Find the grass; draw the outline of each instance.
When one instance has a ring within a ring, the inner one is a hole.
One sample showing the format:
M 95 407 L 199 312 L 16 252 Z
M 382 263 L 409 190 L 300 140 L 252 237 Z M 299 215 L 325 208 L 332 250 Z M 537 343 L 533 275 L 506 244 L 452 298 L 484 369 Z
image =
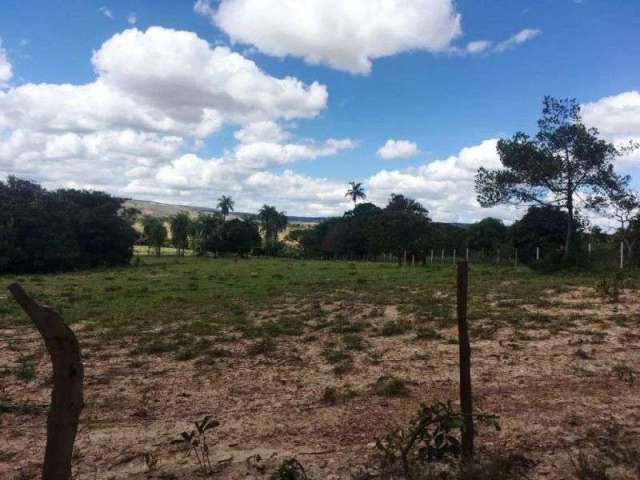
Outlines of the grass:
M 412 330 L 420 340 L 438 339 L 437 329 L 455 325 L 455 268 L 451 264 L 399 269 L 395 264 L 308 261 L 279 259 L 218 259 L 191 257 L 149 257 L 143 256 L 130 267 L 48 275 L 0 276 L 0 280 L 5 286 L 18 280 L 39 302 L 54 306 L 70 325 L 80 322 L 96 331 L 102 342 L 126 342 L 134 353 L 162 354 L 170 352 L 184 360 L 202 355 L 226 338 L 244 338 L 256 341 L 263 338 L 311 335 L 315 329 L 324 329 L 345 336 L 346 348 L 357 350 L 365 347 L 355 335 L 376 329 L 382 335 L 398 335 Z M 469 321 L 487 319 L 496 326 L 521 326 L 559 329 L 571 327 L 571 322 L 560 323 L 539 310 L 549 306 L 548 288 L 560 292 L 579 285 L 596 286 L 600 278 L 586 273 L 539 275 L 524 267 L 499 267 L 488 265 L 470 265 L 470 284 Z M 385 305 L 398 305 L 400 318 L 396 321 L 387 321 L 373 328 L 368 320 L 351 318 L 350 305 L 370 305 L 372 318 L 381 315 Z M 11 299 L 4 295 L 0 299 L 0 329 L 29 324 L 28 320 Z M 625 280 L 630 287 L 639 284 L 637 277 Z M 415 325 L 402 320 L 408 315 L 415 317 Z M 27 367 L 21 376 L 30 377 Z M 326 306 L 342 305 L 332 310 Z

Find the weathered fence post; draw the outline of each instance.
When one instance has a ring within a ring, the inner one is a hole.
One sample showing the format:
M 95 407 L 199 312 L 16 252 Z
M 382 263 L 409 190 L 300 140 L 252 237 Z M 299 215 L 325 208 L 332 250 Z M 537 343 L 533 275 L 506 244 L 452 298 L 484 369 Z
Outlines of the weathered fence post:
M 445 263 L 444 262 L 445 251 L 444 248 L 441 251 L 441 264 Z
M 83 407 L 83 368 L 78 341 L 71 329 L 65 324 L 59 314 L 49 307 L 37 304 L 22 288 L 19 284 L 14 283 L 7 288 L 20 306 L 30 318 L 45 342 L 53 366 L 53 387 L 50 407 L 47 420 L 47 434 L 44 463 L 42 470 L 42 480 L 71 480 L 71 463 L 74 443 L 78 427 L 80 413 Z
M 469 262 L 469 249 L 467 246 L 465 254 L 465 261 Z
M 624 269 L 624 243 L 622 240 L 620 243 L 620 268 L 621 270 Z
M 539 261 L 540 259 L 540 248 L 538 247 L 536 247 L 536 261 Z
M 592 245 L 591 241 L 589 241 L 588 246 L 588 256 L 591 257 L 592 251 Z
M 415 255 L 412 255 L 412 267 L 415 267 Z
M 460 398 L 461 412 L 463 416 L 462 439 L 462 457 L 464 461 L 470 461 L 473 456 L 474 433 L 472 400 L 471 377 L 471 353 L 467 319 L 468 289 L 468 262 L 462 261 L 458 264 L 457 271 L 457 312 L 458 324 L 460 376 Z
M 455 266 L 457 254 L 455 247 L 453 250 L 452 262 Z
M 434 261 L 434 249 L 431 249 L 430 256 L 430 264 L 433 265 Z

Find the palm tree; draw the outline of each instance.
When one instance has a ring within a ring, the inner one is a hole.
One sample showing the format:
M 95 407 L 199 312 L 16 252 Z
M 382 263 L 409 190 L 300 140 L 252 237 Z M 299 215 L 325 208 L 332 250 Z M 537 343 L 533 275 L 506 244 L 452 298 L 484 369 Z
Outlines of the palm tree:
M 354 204 L 354 208 L 359 198 L 360 199 L 366 199 L 366 195 L 364 191 L 364 187 L 362 183 L 353 181 L 348 183 L 349 187 L 344 197 L 350 197 Z
M 218 199 L 218 203 L 217 205 L 223 215 L 225 222 L 227 216 L 230 212 L 234 210 L 234 202 L 230 196 L 223 195 Z
M 268 242 L 276 241 L 278 233 L 286 229 L 288 222 L 288 220 L 285 212 L 278 212 L 276 208 L 265 204 L 258 213 L 258 217 L 261 223 L 265 233 L 265 240 Z

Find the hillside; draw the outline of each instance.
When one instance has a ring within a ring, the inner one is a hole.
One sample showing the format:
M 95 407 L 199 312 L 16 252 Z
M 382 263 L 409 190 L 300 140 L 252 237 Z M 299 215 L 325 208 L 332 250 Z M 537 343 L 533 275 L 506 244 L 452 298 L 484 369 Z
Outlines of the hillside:
M 139 200 L 126 200 L 125 206 L 139 209 L 144 215 L 148 215 L 156 217 L 168 217 L 184 211 L 188 212 L 190 216 L 196 216 L 201 213 L 216 213 L 218 210 L 206 207 L 191 206 L 167 204 L 158 202 Z M 323 217 L 288 216 L 289 224 L 313 224 L 318 223 L 324 219 Z M 248 218 L 256 217 L 256 213 L 238 212 L 234 212 L 229 215 L 230 218 Z

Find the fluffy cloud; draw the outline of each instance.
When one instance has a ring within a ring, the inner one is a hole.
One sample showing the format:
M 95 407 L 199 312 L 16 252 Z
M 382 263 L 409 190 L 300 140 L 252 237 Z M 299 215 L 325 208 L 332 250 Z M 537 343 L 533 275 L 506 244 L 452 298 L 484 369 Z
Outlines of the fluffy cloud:
M 604 138 L 620 146 L 627 145 L 630 141 L 640 144 L 640 91 L 630 91 L 616 95 L 603 98 L 593 102 L 582 105 L 583 120 L 587 125 L 598 128 Z M 636 150 L 620 160 L 624 166 L 640 166 L 640 151 Z
M 399 140 L 389 139 L 383 146 L 378 149 L 377 153 L 379 157 L 385 160 L 410 158 L 416 155 L 420 152 L 416 143 L 406 140 Z
M 9 61 L 7 56 L 6 51 L 2 46 L 2 41 L 0 38 L 0 87 L 11 79 L 13 75 L 11 63 Z
M 206 0 L 198 0 L 194 7 L 195 11 L 206 16 L 235 42 L 252 45 L 264 53 L 280 57 L 290 55 L 303 58 L 309 64 L 323 64 L 356 74 L 368 74 L 372 67 L 372 60 L 408 51 L 419 50 L 442 52 L 449 50 L 451 41 L 461 34 L 461 16 L 456 12 L 453 0 L 309 0 L 302 2 L 295 0 L 221 0 L 216 9 Z
M 203 138 L 218 130 L 226 122 L 231 123 L 313 117 L 326 107 L 327 88 L 317 83 L 307 85 L 291 77 L 280 79 L 269 76 L 260 70 L 255 63 L 224 47 L 212 47 L 193 33 L 153 27 L 144 32 L 134 28 L 115 35 L 94 52 L 92 61 L 98 76 L 95 82 L 83 85 L 53 84 L 27 84 L 0 93 L 0 128 L 18 128 L 52 132 L 91 132 L 122 128 Z
M 278 122 L 315 116 L 326 107 L 327 89 L 318 83 L 306 84 L 292 77 L 276 78 L 261 71 L 254 62 L 224 47 L 213 47 L 193 33 L 153 27 L 144 32 L 133 28 L 115 35 L 94 52 L 91 60 L 96 73 L 95 82 L 81 85 L 61 84 L 25 84 L 0 91 L 0 176 L 12 174 L 36 180 L 48 187 L 82 187 L 106 190 L 118 194 L 175 200 L 188 197 L 194 202 L 209 203 L 211 187 L 234 191 L 249 177 L 262 169 L 332 155 L 355 146 L 355 142 L 345 139 L 320 142 L 293 139 L 291 133 L 284 131 Z M 202 159 L 195 153 L 205 140 L 226 124 L 239 125 L 235 135 L 239 143 L 218 158 Z
M 474 190 L 474 177 L 479 167 L 498 168 L 500 164 L 496 149 L 497 139 L 488 139 L 478 145 L 462 149 L 458 154 L 443 160 L 437 160 L 418 167 L 414 167 L 401 170 L 383 170 L 370 177 L 366 182 L 369 189 L 369 198 L 379 204 L 385 204 L 391 193 L 401 193 L 417 199 L 429 209 L 432 217 L 439 221 L 468 222 L 478 220 L 490 215 L 510 220 L 519 216 L 515 209 L 508 207 L 498 207 L 490 209 L 482 209 L 476 201 Z

